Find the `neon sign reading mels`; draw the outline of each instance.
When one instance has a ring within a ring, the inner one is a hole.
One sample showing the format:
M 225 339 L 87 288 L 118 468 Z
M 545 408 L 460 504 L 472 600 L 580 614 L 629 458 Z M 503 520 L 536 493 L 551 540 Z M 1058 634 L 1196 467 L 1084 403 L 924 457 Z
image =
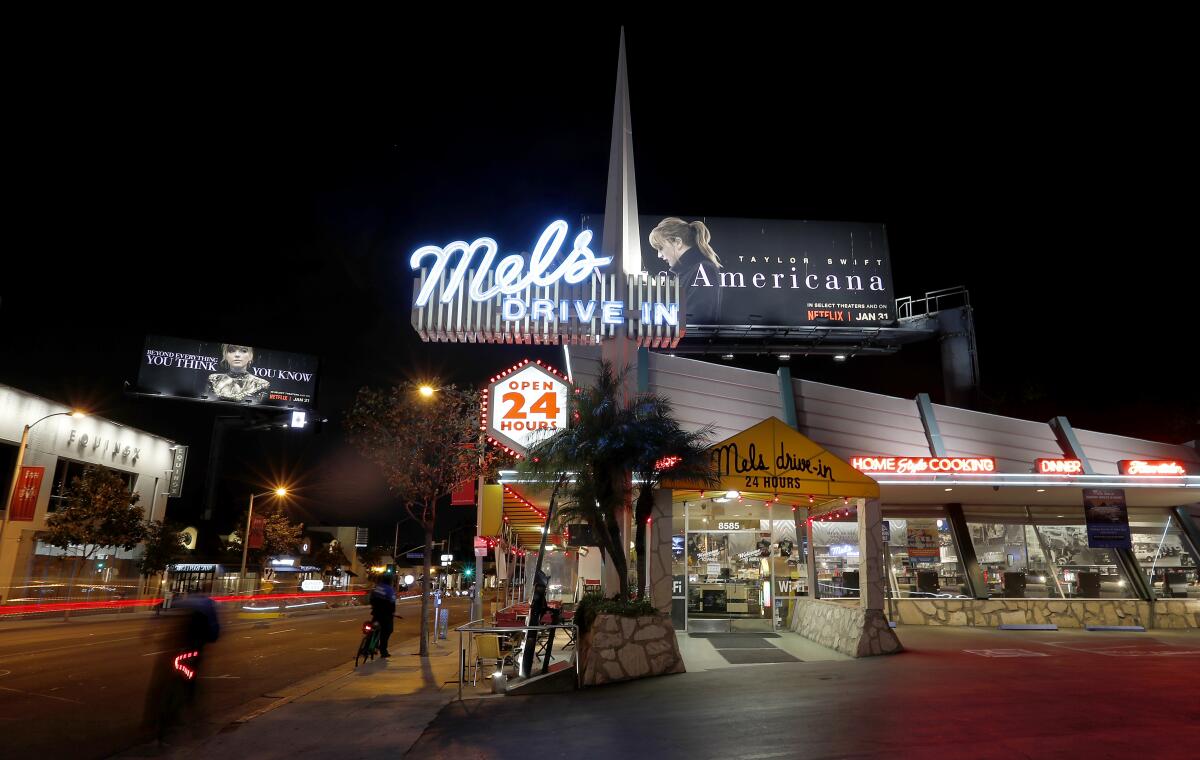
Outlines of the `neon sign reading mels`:
M 496 265 L 494 286 L 484 288 L 486 276 L 498 252 L 498 244 L 493 238 L 482 237 L 469 244 L 464 241 L 454 241 L 443 247 L 425 246 L 415 251 L 410 258 L 410 268 L 418 269 L 425 257 L 435 257 L 429 276 L 414 301 L 416 307 L 427 303 L 454 253 L 462 254 L 441 295 L 441 303 L 450 303 L 457 297 L 477 252 L 482 251 L 475 275 L 471 278 L 469 294 L 472 301 L 487 301 L 499 294 L 511 295 L 523 292 L 529 285 L 547 286 L 559 280 L 572 284 L 584 281 L 597 269 L 612 262 L 612 257 L 596 257 L 588 246 L 592 237 L 591 230 L 583 230 L 576 236 L 571 254 L 552 272 L 546 273 L 558 254 L 569 228 L 565 221 L 559 220 L 550 224 L 539 238 L 529 262 L 529 271 L 522 274 L 526 261 L 521 254 L 509 254 Z

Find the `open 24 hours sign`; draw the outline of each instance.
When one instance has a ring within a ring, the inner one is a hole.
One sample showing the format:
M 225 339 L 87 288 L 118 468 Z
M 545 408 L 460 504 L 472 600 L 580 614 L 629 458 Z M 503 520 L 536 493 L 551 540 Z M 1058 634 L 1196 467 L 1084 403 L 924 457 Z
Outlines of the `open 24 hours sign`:
M 562 374 L 540 362 L 525 360 L 491 379 L 484 402 L 483 419 L 489 441 L 518 456 L 524 456 L 533 444 L 566 427 L 571 386 Z

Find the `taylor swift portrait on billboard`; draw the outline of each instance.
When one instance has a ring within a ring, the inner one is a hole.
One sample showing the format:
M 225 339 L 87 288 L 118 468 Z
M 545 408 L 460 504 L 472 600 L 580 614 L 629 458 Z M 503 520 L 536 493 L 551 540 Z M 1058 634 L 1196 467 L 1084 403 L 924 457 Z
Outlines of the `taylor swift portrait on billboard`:
M 685 325 L 707 325 L 718 324 L 720 320 L 721 292 L 718 271 L 722 266 L 719 258 L 711 244 L 711 234 L 704 222 L 698 220 L 689 223 L 677 217 L 668 217 L 659 222 L 649 234 L 649 242 L 678 278 L 682 287 L 686 292 L 685 300 L 686 312 Z

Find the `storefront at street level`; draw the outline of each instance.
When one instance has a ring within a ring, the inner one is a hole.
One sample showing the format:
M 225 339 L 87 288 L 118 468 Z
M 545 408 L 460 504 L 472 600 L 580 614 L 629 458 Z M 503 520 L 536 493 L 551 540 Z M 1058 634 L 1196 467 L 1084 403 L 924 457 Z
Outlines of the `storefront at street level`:
M 41 541 L 47 517 L 61 507 L 65 488 L 88 467 L 100 467 L 120 475 L 131 492 L 139 495 L 138 505 L 149 519 L 162 520 L 173 488 L 182 485 L 183 459 L 175 456 L 181 447 L 176 442 L 96 416 L 71 417 L 71 408 L 9 386 L 0 385 L 0 459 L 5 487 L 9 486 L 23 429 L 31 424 L 12 513 L 8 515 L 0 551 L 0 592 L 6 605 L 64 601 L 74 560 L 63 561 L 64 552 Z M 94 552 L 78 575 L 78 585 L 71 592 L 74 601 L 102 601 L 134 597 L 140 580 L 134 563 L 139 547 L 129 551 L 110 549 Z
M 729 440 L 769 418 L 779 418 L 833 458 L 860 465 L 878 486 L 882 561 L 879 577 L 887 617 L 902 624 L 961 625 L 1052 623 L 1064 627 L 1095 625 L 1141 625 L 1147 627 L 1200 627 L 1197 539 L 1200 510 L 1200 457 L 1193 445 L 1173 445 L 1072 428 L 1064 417 L 1043 423 L 998 416 L 932 403 L 926 395 L 904 399 L 794 379 L 786 368 L 775 375 L 640 351 L 631 374 L 641 390 L 667 396 L 682 424 L 693 429 L 712 423 L 717 441 Z M 844 600 L 870 593 L 861 510 L 873 499 L 779 492 L 758 493 L 745 485 L 732 500 L 723 493 L 660 498 L 661 514 L 656 514 L 651 578 L 655 604 L 693 626 L 720 608 L 720 585 L 725 584 L 725 616 L 731 627 L 780 627 L 794 599 Z M 1128 513 L 1130 550 L 1089 548 L 1084 491 L 1123 491 Z M 587 385 L 598 372 L 599 350 L 572 349 L 573 382 Z M 726 533 L 706 534 L 695 530 L 697 515 L 702 526 L 725 523 Z M 1161 463 L 1152 475 L 1130 462 Z M 754 580 L 759 597 L 739 589 Z M 762 558 L 760 542 L 769 542 L 769 556 Z M 790 520 L 793 505 L 806 520 Z

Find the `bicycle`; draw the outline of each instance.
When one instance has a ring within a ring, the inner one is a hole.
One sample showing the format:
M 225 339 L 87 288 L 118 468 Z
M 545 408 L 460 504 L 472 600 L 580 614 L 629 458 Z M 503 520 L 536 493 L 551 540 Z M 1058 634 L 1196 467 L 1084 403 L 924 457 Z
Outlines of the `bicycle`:
M 355 666 L 357 669 L 360 658 L 363 663 L 374 659 L 379 650 L 380 640 L 380 634 L 379 627 L 372 619 L 363 624 L 363 631 L 364 635 L 356 655 Z

